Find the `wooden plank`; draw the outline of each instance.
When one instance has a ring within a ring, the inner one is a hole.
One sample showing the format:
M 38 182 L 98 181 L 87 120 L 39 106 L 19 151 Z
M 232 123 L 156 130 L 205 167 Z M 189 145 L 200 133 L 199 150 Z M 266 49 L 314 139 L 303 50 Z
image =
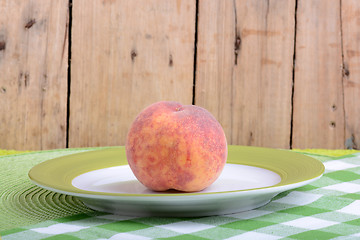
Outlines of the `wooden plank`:
M 341 5 L 342 15 L 342 28 L 343 50 L 343 76 L 344 98 L 345 122 L 345 134 L 347 141 L 347 147 L 360 149 L 360 109 L 359 105 L 360 99 L 360 2 L 357 0 L 341 0 L 342 6 Z
M 113 0 L 94 1 L 90 3 L 85 0 L 73 0 L 71 86 L 70 112 L 69 147 L 112 145 L 121 145 L 125 143 L 126 135 L 130 124 L 141 110 L 151 103 L 162 100 L 174 100 L 191 105 L 192 99 L 195 17 L 196 1 L 181 1 L 153 0 L 149 1 L 133 0 L 129 1 Z
M 298 0 L 297 23 L 296 52 L 295 82 L 294 89 L 293 143 L 293 148 L 344 148 L 344 121 L 342 75 L 342 62 L 341 39 L 340 16 L 340 0 L 315 1 Z
M 235 144 L 285 148 L 289 148 L 290 138 L 293 52 L 294 40 L 294 23 L 295 1 L 282 0 L 278 1 L 262 1 L 258 0 L 238 1 L 202 1 L 199 4 L 198 41 L 196 84 L 196 104 L 209 109 L 221 123 L 227 136 L 228 143 Z
M 67 91 L 68 31 L 68 5 L 67 1 L 56 0 L 52 1 L 42 0 L 23 1 L 19 0 L 0 0 L 0 7 L 0 129 L 0 148 L 26 150 L 61 148 L 66 147 L 66 113 Z

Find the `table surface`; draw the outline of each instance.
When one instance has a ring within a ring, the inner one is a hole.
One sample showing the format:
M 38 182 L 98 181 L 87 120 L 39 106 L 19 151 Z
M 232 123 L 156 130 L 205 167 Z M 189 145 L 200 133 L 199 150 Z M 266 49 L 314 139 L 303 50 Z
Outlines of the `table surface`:
M 82 149 L 65 149 L 0 156 L 1 167 L 0 180 L 0 238 L 5 239 L 130 239 L 276 239 L 360 239 L 360 153 L 354 153 L 344 156 L 333 157 L 317 154 L 303 153 L 318 159 L 324 163 L 326 170 L 324 175 L 320 179 L 305 186 L 279 194 L 268 204 L 257 209 L 240 213 L 217 216 L 189 218 L 151 217 L 132 217 L 96 212 L 86 207 L 77 198 L 45 190 L 34 185 L 28 178 L 27 173 L 34 166 L 39 163 L 53 158 L 81 152 L 95 150 L 104 148 L 86 148 Z M 343 153 L 343 151 L 332 151 L 332 153 Z

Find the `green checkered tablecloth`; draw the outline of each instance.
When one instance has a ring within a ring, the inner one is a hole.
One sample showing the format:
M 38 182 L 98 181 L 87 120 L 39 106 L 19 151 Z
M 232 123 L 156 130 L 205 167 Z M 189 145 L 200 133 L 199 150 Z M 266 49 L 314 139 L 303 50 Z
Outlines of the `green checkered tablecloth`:
M 309 185 L 279 194 L 269 204 L 254 210 L 233 214 L 217 216 L 189 218 L 139 217 L 131 217 L 95 212 L 85 207 L 75 198 L 43 190 L 33 185 L 27 178 L 26 173 L 34 165 L 47 159 L 87 150 L 81 149 L 69 149 L 71 150 L 48 151 L 0 157 L 1 170 L 8 173 L 7 178 L 14 178 L 10 184 L 9 181 L 0 184 L 0 220 L 0 234 L 3 240 L 12 239 L 64 239 L 68 240 L 77 239 L 129 239 L 134 240 L 141 239 L 270 239 L 360 239 L 360 153 L 340 157 L 332 157 L 317 155 L 310 155 L 324 162 L 326 171 L 323 177 Z M 4 180 L 5 173 L 1 173 L 0 180 Z M 18 219 L 11 223 L 12 219 Z

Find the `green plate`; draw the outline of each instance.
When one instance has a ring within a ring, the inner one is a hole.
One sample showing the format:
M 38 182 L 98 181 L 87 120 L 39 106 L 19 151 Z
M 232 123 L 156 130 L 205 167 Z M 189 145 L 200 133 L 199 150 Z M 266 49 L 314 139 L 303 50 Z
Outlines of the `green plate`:
M 70 155 L 46 161 L 32 168 L 29 173 L 30 179 L 37 185 L 46 189 L 78 197 L 88 206 L 96 210 L 126 215 L 145 216 L 200 216 L 224 214 L 244 211 L 259 207 L 267 203 L 278 193 L 305 185 L 321 177 L 324 171 L 324 166 L 320 161 L 304 155 L 285 150 L 240 146 L 229 146 L 227 163 L 218 181 L 204 191 L 192 193 L 170 192 L 159 193 L 148 190 L 136 180 L 127 164 L 124 147 L 113 148 Z

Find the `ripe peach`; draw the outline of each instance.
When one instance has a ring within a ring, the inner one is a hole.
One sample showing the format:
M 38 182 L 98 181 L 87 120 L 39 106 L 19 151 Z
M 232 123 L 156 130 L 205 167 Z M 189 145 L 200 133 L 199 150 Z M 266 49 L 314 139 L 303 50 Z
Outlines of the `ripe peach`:
M 200 107 L 192 105 L 181 105 L 180 103 L 163 101 L 152 104 L 143 110 L 135 119 L 130 128 L 126 141 L 126 154 L 129 165 L 137 179 L 145 186 L 155 191 L 163 191 L 171 189 L 188 192 L 199 191 L 207 187 L 217 179 L 222 171 L 227 158 L 227 144 L 224 132 L 221 126 L 215 118 L 206 110 Z

